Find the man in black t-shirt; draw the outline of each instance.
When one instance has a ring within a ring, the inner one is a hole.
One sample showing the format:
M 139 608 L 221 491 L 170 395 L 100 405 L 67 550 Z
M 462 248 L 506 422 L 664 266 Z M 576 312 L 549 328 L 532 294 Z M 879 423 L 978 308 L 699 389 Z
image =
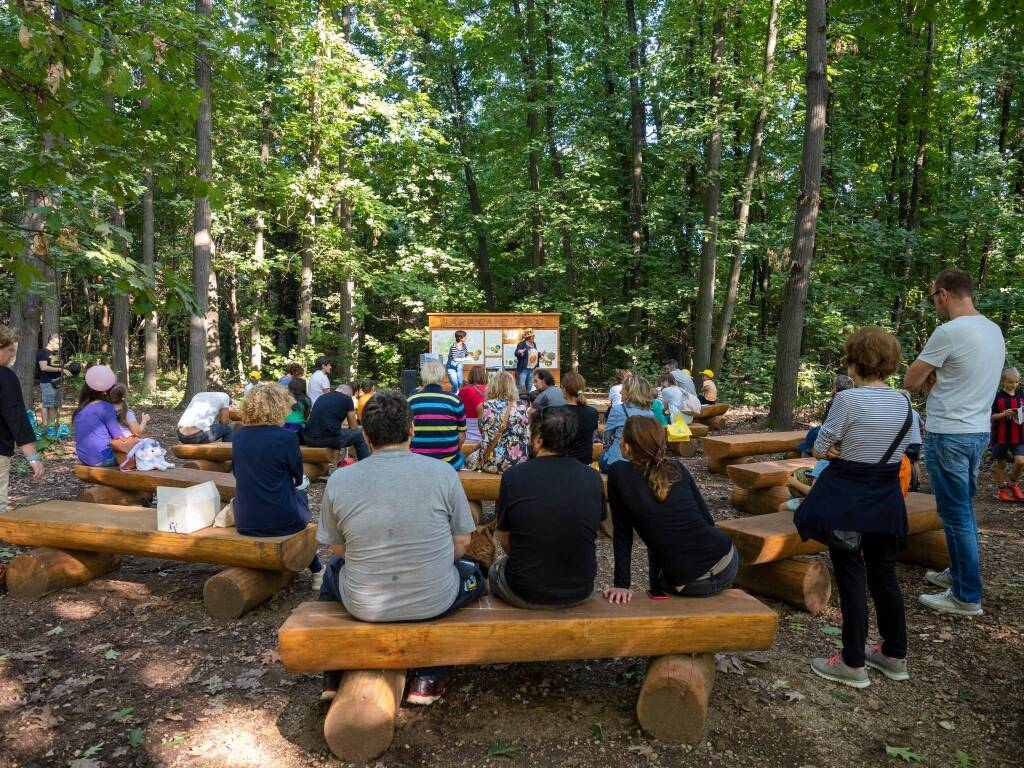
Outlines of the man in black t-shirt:
M 36 359 L 37 373 L 40 389 L 42 425 L 48 425 L 58 417 L 62 396 L 62 377 L 65 373 L 70 374 L 63 366 L 60 361 L 60 335 L 53 332 L 49 337 L 45 346 L 37 351 Z
M 303 442 L 309 446 L 339 449 L 354 445 L 358 461 L 362 460 L 371 454 L 362 432 L 357 426 L 355 405 L 351 396 L 341 391 L 345 385 L 340 385 L 335 391 L 319 396 L 314 403 L 303 431 Z M 343 428 L 342 424 L 347 424 L 349 428 Z
M 490 568 L 489 576 L 492 593 L 514 607 L 533 609 L 565 607 L 585 602 L 591 598 L 596 574 L 596 540 L 600 523 L 606 516 L 603 486 L 600 474 L 566 454 L 577 432 L 577 417 L 566 406 L 537 409 L 530 418 L 531 460 L 504 471 L 501 479 L 497 512 L 498 538 L 507 554 Z

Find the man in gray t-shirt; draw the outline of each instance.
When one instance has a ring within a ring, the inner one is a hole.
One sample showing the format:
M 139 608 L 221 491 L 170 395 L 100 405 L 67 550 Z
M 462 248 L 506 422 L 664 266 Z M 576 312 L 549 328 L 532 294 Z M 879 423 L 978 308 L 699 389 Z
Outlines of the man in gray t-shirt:
M 974 308 L 972 277 L 956 268 L 942 271 L 931 285 L 930 298 L 944 323 L 935 329 L 916 361 L 910 365 L 903 381 L 907 390 L 928 392 L 924 456 L 939 515 L 944 527 L 950 558 L 950 567 L 942 572 L 928 571 L 927 581 L 946 590 L 940 593 L 919 595 L 920 602 L 933 610 L 960 615 L 980 616 L 982 592 L 977 528 L 973 507 L 979 467 L 990 438 L 990 410 L 1005 358 L 1005 344 L 1000 328 Z
M 696 388 L 692 377 L 685 371 L 680 369 L 677 360 L 673 359 L 669 359 L 664 366 L 665 372 L 670 374 L 681 389 L 692 394 L 696 395 Z
M 484 586 L 484 574 L 477 562 L 461 559 L 475 526 L 460 480 L 450 465 L 408 450 L 413 431 L 412 411 L 401 393 L 387 390 L 379 392 L 365 405 L 362 420 L 365 438 L 375 452 L 363 461 L 332 473 L 324 492 L 317 539 L 330 547 L 335 556 L 327 567 L 319 599 L 340 601 L 351 615 L 363 621 L 382 622 L 425 620 L 442 616 L 480 597 Z M 407 702 L 428 705 L 444 694 L 446 668 L 420 669 L 411 682 Z M 337 680 L 325 676 L 325 696 L 329 698 Z

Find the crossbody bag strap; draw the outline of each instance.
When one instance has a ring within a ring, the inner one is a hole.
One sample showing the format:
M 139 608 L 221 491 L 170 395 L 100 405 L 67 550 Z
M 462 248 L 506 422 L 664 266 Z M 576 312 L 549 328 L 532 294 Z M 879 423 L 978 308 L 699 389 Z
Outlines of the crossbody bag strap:
M 511 402 L 507 402 L 505 411 L 498 429 L 486 449 L 482 457 L 482 461 L 486 462 L 491 458 L 502 435 L 509 421 L 511 410 L 516 406 Z
M 913 410 L 909 398 L 906 398 L 907 402 L 907 414 L 904 422 L 896 437 L 880 461 L 881 464 L 888 464 L 892 456 L 910 429 L 913 421 Z

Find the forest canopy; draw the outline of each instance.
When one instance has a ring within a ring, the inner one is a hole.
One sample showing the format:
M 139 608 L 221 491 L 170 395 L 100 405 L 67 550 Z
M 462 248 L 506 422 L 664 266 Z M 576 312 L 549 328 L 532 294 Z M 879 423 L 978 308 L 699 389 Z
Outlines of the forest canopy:
M 59 330 L 78 359 L 105 362 L 155 388 L 158 371 L 192 371 L 189 388 L 325 353 L 342 362 L 339 375 L 393 381 L 426 347 L 426 311 L 541 311 L 562 313 L 563 357 L 598 385 L 618 366 L 651 372 L 668 356 L 697 369 L 713 367 L 734 401 L 767 404 L 776 370 L 799 386 L 799 404 L 817 399 L 826 379 L 841 370 L 841 341 L 852 328 L 873 322 L 897 332 L 909 361 L 939 320 L 927 303 L 931 277 L 949 265 L 974 275 L 979 307 L 1003 327 L 1010 361 L 1024 360 L 1024 342 L 1015 330 L 1024 310 L 1024 11 L 1019 4 L 977 0 L 874 1 L 734 2 L 623 0 L 376 0 L 364 3 L 304 0 L 6 0 L 0 7 L 0 173 L 9 183 L 0 203 L 0 310 L 24 339 L 16 368 L 26 378 L 39 334 Z M 794 275 L 795 222 L 806 200 L 808 143 L 818 101 L 823 112 L 818 192 L 811 194 L 816 221 L 803 268 L 807 293 L 790 339 L 800 366 L 779 369 L 787 277 Z M 824 34 L 823 62 L 813 61 L 814 33 Z

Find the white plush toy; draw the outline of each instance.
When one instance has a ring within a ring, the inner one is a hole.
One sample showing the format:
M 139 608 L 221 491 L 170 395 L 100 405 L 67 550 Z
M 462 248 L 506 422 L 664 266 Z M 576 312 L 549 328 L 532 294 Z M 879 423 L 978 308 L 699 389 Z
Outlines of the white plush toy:
M 166 460 L 166 451 L 161 447 L 157 441 L 150 439 L 144 439 L 134 448 L 134 455 L 136 462 L 136 469 L 141 470 L 166 470 L 175 466 Z

